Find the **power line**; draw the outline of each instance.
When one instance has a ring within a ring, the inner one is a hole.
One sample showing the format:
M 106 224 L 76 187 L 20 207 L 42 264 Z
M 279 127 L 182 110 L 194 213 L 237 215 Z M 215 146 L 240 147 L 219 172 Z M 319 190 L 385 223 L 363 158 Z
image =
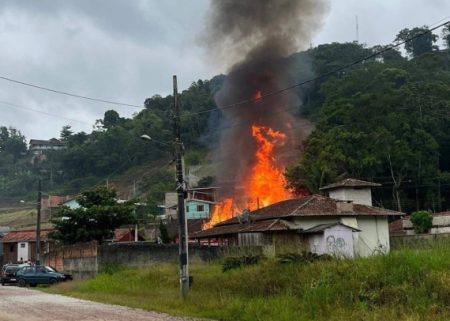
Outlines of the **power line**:
M 87 100 L 105 103 L 121 106 L 125 106 L 142 109 L 144 107 L 138 105 L 107 100 L 76 94 L 45 87 L 29 83 L 17 80 L 3 76 L 0 76 L 0 79 L 10 82 L 42 90 L 58 94 Z
M 357 60 L 353 62 L 337 68 L 333 70 L 318 76 L 299 83 L 294 84 L 288 87 L 283 88 L 278 90 L 266 93 L 258 97 L 246 99 L 230 104 L 217 108 L 206 110 L 199 112 L 190 114 L 193 115 L 208 113 L 217 110 L 222 110 L 236 107 L 238 106 L 260 101 L 268 97 L 274 96 L 291 90 L 309 83 L 311 83 L 339 72 L 352 67 L 356 65 L 378 56 L 384 53 L 392 50 L 406 43 L 423 36 L 429 33 L 450 23 L 450 21 L 446 21 L 446 22 L 438 25 L 425 31 L 411 37 L 403 41 L 395 43 L 369 55 L 363 58 Z
M 70 121 L 77 122 L 89 125 L 93 125 L 90 123 L 75 119 L 71 118 L 69 118 L 56 114 L 49 113 L 44 111 L 27 107 L 22 106 L 15 104 L 3 101 L 0 101 L 0 104 L 2 104 L 6 106 L 18 109 L 26 110 L 31 111 L 37 113 L 43 114 L 48 116 L 55 117 L 63 119 Z

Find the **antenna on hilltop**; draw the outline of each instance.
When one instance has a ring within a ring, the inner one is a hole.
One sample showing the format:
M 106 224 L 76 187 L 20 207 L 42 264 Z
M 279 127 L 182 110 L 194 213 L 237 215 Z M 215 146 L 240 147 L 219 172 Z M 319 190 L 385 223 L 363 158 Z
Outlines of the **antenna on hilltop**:
M 358 15 L 355 15 L 356 29 L 356 43 L 359 43 L 359 26 L 358 19 Z

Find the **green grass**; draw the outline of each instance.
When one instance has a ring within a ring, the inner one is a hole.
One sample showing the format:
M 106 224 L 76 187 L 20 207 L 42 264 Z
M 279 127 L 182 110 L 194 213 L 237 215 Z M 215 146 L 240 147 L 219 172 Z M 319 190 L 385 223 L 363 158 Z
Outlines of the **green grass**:
M 44 290 L 54 293 L 58 293 L 91 300 L 170 313 L 168 314 L 209 318 L 219 320 L 325 320 L 329 321 L 340 320 L 450 320 L 450 247 L 422 251 L 407 250 L 395 251 L 389 255 L 363 259 L 335 261 L 325 261 L 302 264 L 281 264 L 273 260 L 266 260 L 257 265 L 222 273 L 220 264 L 196 265 L 190 269 L 195 281 L 185 303 L 178 296 L 178 270 L 176 265 L 169 265 L 137 270 L 127 269 L 115 269 L 109 274 L 100 274 L 96 278 L 82 282 L 67 283 Z

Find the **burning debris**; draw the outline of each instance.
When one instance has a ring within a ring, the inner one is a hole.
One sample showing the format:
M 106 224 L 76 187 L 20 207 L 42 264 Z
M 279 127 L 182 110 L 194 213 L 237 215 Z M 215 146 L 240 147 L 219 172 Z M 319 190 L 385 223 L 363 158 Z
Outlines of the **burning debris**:
M 217 171 L 218 182 L 221 187 L 222 201 L 216 207 L 209 223 L 204 227 L 209 227 L 241 213 L 246 209 L 253 210 L 293 197 L 285 187 L 283 172 L 287 164 L 287 160 L 303 137 L 295 137 L 296 133 L 291 130 L 296 121 L 289 110 L 301 103 L 297 96 L 287 93 L 265 97 L 263 96 L 289 86 L 292 82 L 288 75 L 288 67 L 282 59 L 300 49 L 304 49 L 309 44 L 312 34 L 320 25 L 321 18 L 325 11 L 325 0 L 257 0 L 251 1 L 229 0 L 211 1 L 211 13 L 206 39 L 212 55 L 222 61 L 226 61 L 231 66 L 222 89 L 217 93 L 215 99 L 219 107 L 228 106 L 236 102 L 248 100 L 250 102 L 222 109 L 222 128 L 220 142 L 215 155 L 220 161 L 220 167 Z

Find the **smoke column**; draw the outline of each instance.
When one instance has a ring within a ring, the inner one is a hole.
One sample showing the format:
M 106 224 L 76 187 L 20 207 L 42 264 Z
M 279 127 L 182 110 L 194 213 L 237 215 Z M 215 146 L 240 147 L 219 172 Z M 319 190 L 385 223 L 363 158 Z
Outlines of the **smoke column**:
M 263 94 L 275 91 L 290 85 L 293 80 L 288 77 L 288 66 L 283 58 L 299 50 L 307 48 L 314 33 L 320 28 L 323 17 L 327 10 L 326 0 L 215 0 L 211 2 L 206 34 L 203 40 L 215 62 L 229 66 L 224 85 L 215 98 L 218 108 L 240 101 L 252 98 L 259 92 Z M 255 162 L 255 142 L 250 133 L 251 125 L 265 126 L 292 136 L 291 126 L 295 126 L 296 119 L 286 109 L 301 103 L 296 95 L 285 93 L 254 102 L 222 110 L 221 134 L 220 143 L 215 153 L 219 167 L 217 178 L 225 194 L 235 193 L 236 186 L 244 179 Z M 294 150 L 300 139 L 291 136 L 281 149 L 277 151 L 277 163 L 281 166 L 285 166 L 282 155 Z

